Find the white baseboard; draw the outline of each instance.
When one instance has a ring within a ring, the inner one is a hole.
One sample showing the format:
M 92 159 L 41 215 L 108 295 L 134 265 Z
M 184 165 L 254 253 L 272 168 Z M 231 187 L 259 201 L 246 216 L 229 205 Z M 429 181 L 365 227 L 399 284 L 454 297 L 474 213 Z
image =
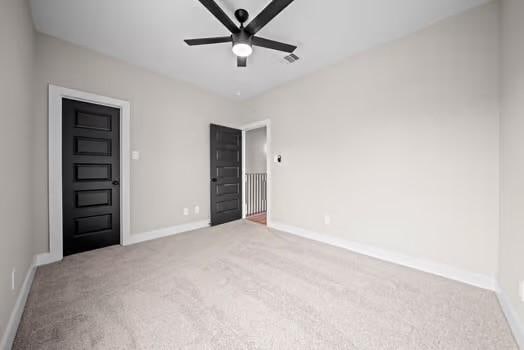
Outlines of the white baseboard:
M 277 222 L 271 222 L 268 227 L 295 235 L 349 250 L 354 252 L 397 264 L 418 270 L 461 282 L 481 288 L 494 291 L 498 290 L 495 277 L 471 272 L 428 260 L 412 257 L 399 253 L 355 242 L 348 241 L 343 239 L 318 233 L 297 227 Z
M 132 234 L 129 236 L 129 240 L 126 245 L 129 245 L 151 240 L 161 238 L 194 230 L 207 227 L 210 225 L 208 220 L 201 220 L 203 221 L 198 221 L 155 230 L 147 232 L 136 234 Z
M 128 239 L 123 245 L 130 245 L 146 241 L 165 237 L 202 228 L 210 226 L 209 220 L 201 220 L 203 221 L 198 221 L 174 226 L 151 231 L 142 233 L 135 234 L 131 234 Z M 40 266 L 56 262 L 62 260 L 61 258 L 54 256 L 51 253 L 47 252 L 45 253 L 37 254 L 35 257 L 35 266 Z
M 48 253 L 41 253 L 36 255 L 35 258 L 35 266 L 40 266 L 45 265 L 56 262 L 61 260 L 60 258 L 56 257 L 54 257 L 51 253 L 47 252 Z
M 521 349 L 524 349 L 524 325 L 517 314 L 504 291 L 500 287 L 497 296 L 500 304 L 508 322 L 510 326 L 516 341 Z
M 16 301 L 7 324 L 6 328 L 2 337 L 0 345 L 0 349 L 11 349 L 13 341 L 14 341 L 18 328 L 31 287 L 36 269 L 35 262 L 36 264 L 36 255 L 34 261 L 27 271 L 24 281 L 20 289 L 19 294 Z

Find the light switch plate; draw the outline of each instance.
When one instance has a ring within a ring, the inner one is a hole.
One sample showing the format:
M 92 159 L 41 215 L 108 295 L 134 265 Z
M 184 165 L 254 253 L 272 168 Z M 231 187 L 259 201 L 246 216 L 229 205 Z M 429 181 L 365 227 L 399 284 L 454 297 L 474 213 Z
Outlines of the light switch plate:
M 330 225 L 331 223 L 331 217 L 328 215 L 324 215 L 324 221 L 325 225 Z
M 199 214 L 200 213 L 200 209 L 198 205 L 194 207 L 194 212 L 195 214 Z
M 132 151 L 131 158 L 134 160 L 138 160 L 140 159 L 140 155 L 139 151 Z
M 524 302 L 524 280 L 520 282 L 519 289 L 519 295 L 522 302 Z
M 188 216 L 189 214 L 189 209 L 188 208 L 184 208 L 183 211 L 184 216 Z

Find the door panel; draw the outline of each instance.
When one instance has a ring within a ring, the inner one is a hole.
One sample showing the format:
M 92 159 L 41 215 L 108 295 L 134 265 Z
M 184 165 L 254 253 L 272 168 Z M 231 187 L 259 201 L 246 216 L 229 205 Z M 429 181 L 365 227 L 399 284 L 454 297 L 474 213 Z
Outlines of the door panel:
M 103 214 L 99 215 L 87 217 L 75 218 L 75 234 L 76 236 L 88 233 L 94 233 L 109 230 L 112 228 L 112 214 Z
M 242 198 L 241 173 L 242 165 L 241 161 L 242 157 L 242 144 L 241 140 L 242 134 L 240 130 L 225 127 L 216 125 L 210 125 L 211 167 L 211 224 L 216 225 L 240 219 L 242 218 Z
M 240 194 L 240 185 L 238 184 L 221 184 L 216 186 L 217 195 L 223 195 L 232 194 L 237 195 L 235 194 Z
M 107 156 L 111 156 L 111 139 L 92 138 L 82 137 L 75 137 L 74 144 L 75 142 L 75 155 L 84 155 Z
M 120 243 L 120 199 L 119 178 L 120 174 L 119 143 L 119 119 L 120 113 L 119 109 L 66 99 L 63 99 L 62 123 L 63 209 L 63 248 L 64 256 Z
M 75 115 L 75 128 L 85 128 L 94 130 L 111 131 L 112 122 L 112 118 L 111 114 L 102 113 L 98 113 L 95 111 L 83 111 L 79 110 Z
M 75 192 L 76 200 L 76 208 L 81 208 L 97 206 L 108 206 L 112 204 L 112 189 L 107 189 L 105 190 L 84 190 Z
M 112 178 L 112 169 L 111 164 L 94 164 L 74 164 L 75 172 L 75 181 L 110 181 Z

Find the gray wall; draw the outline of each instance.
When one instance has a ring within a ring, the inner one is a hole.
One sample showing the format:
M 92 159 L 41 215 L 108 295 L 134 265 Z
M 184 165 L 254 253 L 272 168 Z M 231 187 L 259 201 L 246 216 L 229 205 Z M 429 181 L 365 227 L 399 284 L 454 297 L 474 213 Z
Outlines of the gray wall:
M 297 81 L 289 83 L 262 96 L 246 102 L 242 113 L 254 120 L 272 119 L 272 154 L 283 154 L 283 163 L 277 167 L 272 162 L 272 220 L 352 241 L 359 242 L 448 265 L 468 271 L 495 276 L 497 267 L 499 192 L 498 39 L 498 3 L 489 3 L 402 39 L 371 50 Z M 324 214 L 331 215 L 331 225 L 324 225 Z
M 246 173 L 266 173 L 267 164 L 266 161 L 265 144 L 266 146 L 266 128 L 265 127 L 261 128 L 246 131 Z
M 524 330 L 524 304 L 520 299 L 518 293 L 519 282 L 524 281 L 524 0 L 503 0 L 501 10 L 502 37 L 501 50 L 502 54 L 501 67 L 501 123 L 502 147 L 502 195 L 499 275 L 499 281 L 503 291 L 520 318 L 521 329 Z
M 33 149 L 32 140 L 33 135 L 32 104 L 32 85 L 34 32 L 27 2 L 19 0 L 1 0 L 0 5 L 0 113 L 1 117 L 0 138 L 0 147 L 3 151 L 0 172 L 0 221 L 1 225 L 0 238 L 0 338 L 4 333 L 6 325 L 33 257 L 33 248 L 32 201 L 33 197 L 32 176 Z M 11 290 L 11 270 L 16 268 L 15 281 L 15 290 Z
M 236 116 L 233 102 L 211 94 L 187 84 L 163 77 L 117 60 L 45 35 L 38 34 L 36 44 L 35 107 L 34 136 L 33 140 L 36 163 L 34 180 L 37 194 L 35 202 L 36 225 L 39 229 L 35 234 L 37 252 L 48 252 L 47 159 L 47 87 L 49 83 L 129 101 L 131 105 L 131 149 L 140 151 L 140 160 L 131 162 L 131 233 L 135 234 L 209 218 L 209 123 L 228 124 L 235 123 Z M 189 216 L 182 215 L 184 206 L 192 209 Z M 200 214 L 194 214 L 193 209 L 195 205 L 200 205 Z

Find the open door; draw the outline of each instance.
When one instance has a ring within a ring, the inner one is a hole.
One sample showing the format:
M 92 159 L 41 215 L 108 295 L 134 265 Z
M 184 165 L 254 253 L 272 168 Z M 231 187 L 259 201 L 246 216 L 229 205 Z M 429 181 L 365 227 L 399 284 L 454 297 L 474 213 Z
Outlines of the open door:
M 241 130 L 234 129 L 212 124 L 210 126 L 210 172 L 211 224 L 212 226 L 240 219 L 242 218 L 242 134 Z

